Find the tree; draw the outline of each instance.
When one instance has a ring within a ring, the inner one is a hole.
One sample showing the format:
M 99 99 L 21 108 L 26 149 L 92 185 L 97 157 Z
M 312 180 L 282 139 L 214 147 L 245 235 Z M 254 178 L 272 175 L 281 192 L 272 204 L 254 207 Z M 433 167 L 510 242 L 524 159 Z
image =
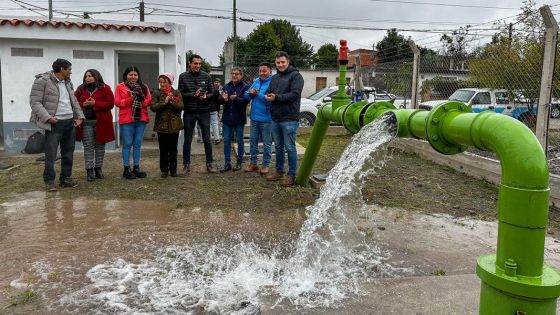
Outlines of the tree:
M 502 23 L 503 29 L 495 34 L 491 42 L 475 52 L 473 60 L 468 63 L 472 79 L 480 82 L 481 86 L 493 88 L 507 89 L 514 101 L 523 101 L 533 105 L 539 95 L 543 45 L 542 39 L 545 29 L 537 7 L 533 0 L 525 0 L 521 8 L 521 12 L 518 16 L 518 22 L 510 29 L 508 24 Z M 560 95 L 560 83 L 556 79 L 553 86 L 553 95 Z M 560 72 L 560 54 L 557 54 L 555 73 Z
M 206 72 L 209 73 L 210 73 L 212 67 L 211 64 L 207 62 L 205 58 L 202 58 L 202 65 L 201 69 Z M 193 52 L 193 51 L 194 50 L 189 50 L 186 52 L 187 70 L 188 68 L 188 61 L 191 56 L 197 53 Z
M 395 61 L 403 59 L 409 59 L 413 57 L 413 53 L 409 45 L 408 40 L 404 38 L 404 36 L 400 35 L 396 29 L 391 29 L 387 31 L 387 35 L 378 43 L 377 43 L 376 47 L 378 54 L 379 62 L 382 63 Z
M 337 68 L 338 62 L 338 51 L 336 45 L 332 44 L 325 44 L 320 47 L 315 55 L 315 64 L 317 68 Z
M 238 54 L 238 61 L 247 66 L 257 66 L 264 61 L 268 61 L 274 59 L 274 55 L 281 48 L 281 42 L 279 36 L 274 31 L 273 27 L 269 24 L 264 23 L 260 25 L 251 33 L 246 37 L 243 55 Z
M 448 56 L 459 59 L 464 59 L 467 55 L 468 44 L 470 40 L 469 31 L 470 26 L 468 25 L 465 27 L 460 27 L 459 30 L 451 32 L 451 35 L 444 34 L 440 39 L 443 44 L 443 55 Z
M 298 66 L 306 66 L 310 64 L 313 53 L 313 49 L 311 45 L 302 40 L 299 29 L 295 27 L 287 20 L 273 19 L 263 24 L 270 24 L 281 41 L 280 50 L 287 52 L 291 57 L 291 62 Z

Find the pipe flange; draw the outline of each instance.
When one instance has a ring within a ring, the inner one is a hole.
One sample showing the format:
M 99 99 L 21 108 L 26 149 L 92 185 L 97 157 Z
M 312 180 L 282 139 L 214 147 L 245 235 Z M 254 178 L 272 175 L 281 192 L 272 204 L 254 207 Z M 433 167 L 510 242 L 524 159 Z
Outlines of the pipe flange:
M 354 134 L 358 133 L 360 129 L 359 125 L 355 124 L 353 118 L 355 113 L 360 110 L 365 104 L 365 102 L 355 102 L 347 105 L 343 112 L 342 117 L 342 123 L 345 128 L 353 134 Z
M 379 101 L 381 102 L 372 103 L 368 104 L 368 109 L 362 111 L 360 118 L 360 128 L 367 124 L 371 122 L 375 119 L 381 116 L 381 114 L 390 110 L 395 110 L 396 108 L 392 103 L 385 101 Z
M 468 113 L 472 112 L 471 108 L 464 103 L 451 101 L 453 102 L 447 102 L 437 106 L 430 112 L 427 118 L 426 131 L 427 140 L 436 151 L 446 155 L 451 155 L 463 152 L 468 148 L 466 146 L 450 143 L 443 137 L 441 130 L 441 126 L 445 116 L 452 112 Z

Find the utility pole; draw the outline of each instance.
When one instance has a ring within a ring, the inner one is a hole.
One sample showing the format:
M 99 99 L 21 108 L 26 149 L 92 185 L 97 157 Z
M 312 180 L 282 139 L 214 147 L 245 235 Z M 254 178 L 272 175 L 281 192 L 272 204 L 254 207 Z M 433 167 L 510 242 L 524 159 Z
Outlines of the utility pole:
M 52 21 L 53 15 L 53 7 L 52 0 L 50 0 L 48 1 L 49 9 L 49 21 Z
M 236 64 L 237 60 L 237 29 L 236 7 L 236 0 L 233 0 L 233 35 L 234 43 L 233 56 L 234 64 Z
M 143 22 L 144 22 L 145 16 L 145 10 L 144 1 L 142 1 L 144 0 L 140 1 L 139 7 L 140 15 L 140 21 Z

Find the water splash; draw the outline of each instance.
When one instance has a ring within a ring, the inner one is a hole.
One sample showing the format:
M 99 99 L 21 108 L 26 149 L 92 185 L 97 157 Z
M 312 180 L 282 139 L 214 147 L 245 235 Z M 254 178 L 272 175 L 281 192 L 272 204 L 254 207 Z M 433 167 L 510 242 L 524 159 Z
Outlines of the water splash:
M 363 234 L 358 231 L 355 224 L 363 214 L 364 206 L 361 195 L 361 187 L 366 176 L 384 164 L 384 159 L 374 156 L 380 147 L 391 139 L 384 120 L 378 120 L 366 126 L 354 137 L 329 175 L 318 200 L 306 209 L 307 218 L 301 229 L 299 239 L 293 244 L 279 244 L 264 247 L 238 236 L 229 241 L 199 244 L 194 246 L 170 247 L 160 250 L 155 259 L 136 264 L 119 259 L 112 263 L 95 266 L 87 274 L 91 284 L 62 298 L 60 302 L 70 310 L 85 308 L 98 310 L 102 313 L 110 312 L 125 313 L 157 313 L 176 314 L 202 312 L 236 314 L 257 314 L 264 298 L 271 302 L 272 307 L 312 308 L 321 307 L 336 307 L 348 296 L 361 294 L 360 283 L 371 279 L 390 276 L 399 271 L 385 262 L 390 255 L 376 246 L 365 242 Z M 292 253 L 286 257 L 286 251 Z

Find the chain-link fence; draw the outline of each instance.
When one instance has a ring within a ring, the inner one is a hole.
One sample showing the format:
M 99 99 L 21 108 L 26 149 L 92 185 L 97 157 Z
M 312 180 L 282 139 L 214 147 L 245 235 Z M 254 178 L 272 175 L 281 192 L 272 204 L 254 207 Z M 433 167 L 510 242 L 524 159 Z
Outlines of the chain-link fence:
M 525 36 L 512 35 L 511 28 L 505 27 L 490 39 L 482 40 L 476 36 L 470 37 L 470 41 L 459 49 L 441 49 L 441 40 L 432 47 L 423 47 L 419 51 L 414 44 L 409 48 L 401 46 L 394 52 L 386 52 L 381 55 L 372 54 L 373 65 L 362 66 L 362 83 L 378 95 L 387 95 L 395 100 L 394 104 L 399 108 L 417 108 L 429 110 L 440 103 L 450 100 L 463 102 L 471 106 L 473 112 L 492 111 L 513 117 L 524 123 L 535 132 L 540 141 L 547 142 L 547 152 L 550 173 L 560 175 L 560 59 L 560 51 L 550 58 L 544 53 L 546 47 L 555 52 L 554 41 L 546 40 L 544 30 Z M 325 68 L 332 68 L 333 76 L 331 81 L 320 84 L 318 75 L 305 77 L 305 85 L 315 92 L 324 87 L 335 85 L 338 78 L 335 65 L 319 65 L 308 59 L 297 58 L 296 66 L 302 71 L 315 71 L 324 72 Z M 245 82 L 249 84 L 258 76 L 258 65 L 262 62 L 273 62 L 274 58 L 270 56 L 254 57 L 239 56 L 238 61 L 235 65 L 243 69 Z M 538 115 L 538 108 L 549 109 L 539 104 L 539 99 L 544 90 L 541 86 L 551 86 L 550 113 Z M 469 152 L 493 158 L 497 157 L 492 153 L 479 151 L 470 147 Z M 543 68 L 553 72 L 552 81 L 543 76 Z M 353 68 L 349 67 L 347 78 L 353 78 Z M 413 77 L 415 67 L 418 74 L 416 78 Z M 541 123 L 538 119 L 546 120 Z

